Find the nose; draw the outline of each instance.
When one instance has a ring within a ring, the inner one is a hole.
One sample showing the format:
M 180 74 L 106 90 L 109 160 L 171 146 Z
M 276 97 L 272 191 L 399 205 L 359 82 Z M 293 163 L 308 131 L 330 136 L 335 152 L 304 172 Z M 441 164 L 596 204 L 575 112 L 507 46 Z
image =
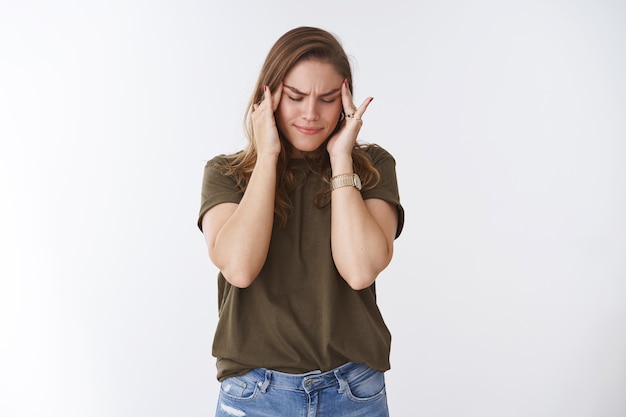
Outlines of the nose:
M 318 108 L 316 100 L 312 98 L 308 98 L 307 100 L 304 100 L 303 107 L 303 115 L 302 115 L 305 120 L 309 120 L 314 121 L 319 119 L 319 113 Z

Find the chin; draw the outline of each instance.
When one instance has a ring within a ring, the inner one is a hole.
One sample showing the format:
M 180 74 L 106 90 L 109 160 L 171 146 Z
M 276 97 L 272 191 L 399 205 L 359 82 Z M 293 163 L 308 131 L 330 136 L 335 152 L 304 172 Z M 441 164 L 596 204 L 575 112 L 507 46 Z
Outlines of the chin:
M 315 151 L 325 144 L 326 143 L 325 139 L 324 141 L 312 143 L 311 141 L 291 142 L 290 141 L 291 146 L 295 151 L 304 152 L 311 152 Z
M 319 144 L 321 145 L 313 146 L 309 146 L 299 147 L 293 148 L 301 152 L 311 152 L 315 151 L 321 147 L 323 145 Z

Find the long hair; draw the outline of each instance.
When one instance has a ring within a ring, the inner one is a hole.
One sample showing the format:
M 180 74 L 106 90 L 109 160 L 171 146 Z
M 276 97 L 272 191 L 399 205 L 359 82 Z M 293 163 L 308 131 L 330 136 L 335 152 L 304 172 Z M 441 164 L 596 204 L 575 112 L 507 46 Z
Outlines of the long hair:
M 298 27 L 287 32 L 279 38 L 270 50 L 263 65 L 244 117 L 244 130 L 248 139 L 248 144 L 246 148 L 228 158 L 228 162 L 222 166 L 226 175 L 235 175 L 240 189 L 245 190 L 256 162 L 257 156 L 251 118 L 253 104 L 259 102 L 264 96 L 263 86 L 268 86 L 271 91 L 275 91 L 288 73 L 298 63 L 309 58 L 330 63 L 342 77 L 347 80 L 349 89 L 353 93 L 352 74 L 349 60 L 342 46 L 336 37 L 327 31 L 313 27 Z M 279 132 L 281 148 L 277 164 L 277 179 L 274 211 L 279 224 L 284 227 L 293 207 L 288 195 L 296 186 L 295 176 L 287 167 L 291 146 L 287 139 Z M 331 165 L 325 146 L 326 142 L 315 151 L 309 152 L 305 157 L 309 164 L 329 186 L 319 192 L 315 200 L 316 206 L 323 207 L 329 203 Z M 369 145 L 356 144 L 352 153 L 354 170 L 360 176 L 364 189 L 372 188 L 379 182 L 380 175 L 365 152 Z M 342 116 L 329 138 L 340 129 L 345 122 Z

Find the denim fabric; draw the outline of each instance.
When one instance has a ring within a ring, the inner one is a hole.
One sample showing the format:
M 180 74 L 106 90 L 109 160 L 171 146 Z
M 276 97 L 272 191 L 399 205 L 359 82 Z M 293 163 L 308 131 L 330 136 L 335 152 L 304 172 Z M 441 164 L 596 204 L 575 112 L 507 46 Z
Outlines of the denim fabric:
M 216 417 L 389 417 L 384 377 L 382 372 L 370 368 L 362 364 L 348 363 L 333 370 L 326 372 L 315 371 L 298 375 L 288 374 L 260 368 L 251 371 L 244 375 L 225 379 L 221 384 L 217 408 Z

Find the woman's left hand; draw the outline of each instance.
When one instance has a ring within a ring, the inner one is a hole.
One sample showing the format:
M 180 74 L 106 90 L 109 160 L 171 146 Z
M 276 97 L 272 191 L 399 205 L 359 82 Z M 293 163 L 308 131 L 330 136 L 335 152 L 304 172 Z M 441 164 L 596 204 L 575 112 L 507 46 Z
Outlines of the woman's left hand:
M 342 126 L 339 131 L 334 134 L 327 143 L 327 150 L 331 158 L 346 156 L 351 156 L 353 148 L 356 142 L 358 134 L 362 125 L 362 117 L 373 98 L 369 96 L 358 108 L 354 105 L 352 96 L 346 80 L 342 83 L 341 93 L 343 109 L 345 115 L 345 119 Z

